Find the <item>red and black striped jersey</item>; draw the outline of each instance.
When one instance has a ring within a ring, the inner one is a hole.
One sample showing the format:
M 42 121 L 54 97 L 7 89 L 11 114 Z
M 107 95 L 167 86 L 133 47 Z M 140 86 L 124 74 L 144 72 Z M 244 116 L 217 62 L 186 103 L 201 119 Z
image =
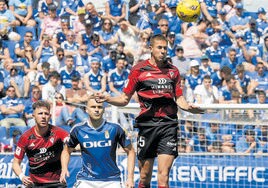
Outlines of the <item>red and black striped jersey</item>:
M 132 68 L 125 87 L 123 91 L 128 95 L 133 95 L 136 90 L 138 96 L 140 105 L 141 111 L 139 115 L 136 119 L 136 124 L 142 126 L 156 122 L 162 121 L 165 122 L 176 121 L 177 117 L 178 108 L 176 102 L 176 98 L 182 95 L 182 90 L 180 86 L 180 76 L 179 72 L 177 68 L 171 64 L 167 63 L 162 67 L 160 68 L 151 64 L 148 59 L 136 65 Z
M 52 183 L 59 182 L 60 175 L 61 171 L 61 167 L 60 156 L 63 149 L 64 142 L 66 142 L 69 134 L 64 130 L 60 128 L 55 126 L 49 125 L 49 129 L 46 135 L 42 137 L 36 134 L 34 127 L 25 132 L 20 138 L 18 142 L 16 150 L 14 156 L 19 159 L 22 160 L 25 154 L 27 155 L 29 161 L 30 171 L 30 176 L 31 180 L 35 183 Z

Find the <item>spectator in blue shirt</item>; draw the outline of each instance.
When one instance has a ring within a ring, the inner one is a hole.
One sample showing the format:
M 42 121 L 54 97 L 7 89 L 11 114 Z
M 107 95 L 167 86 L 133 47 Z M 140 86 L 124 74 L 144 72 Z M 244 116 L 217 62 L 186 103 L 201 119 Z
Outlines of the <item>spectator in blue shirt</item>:
M 214 72 L 211 76 L 212 81 L 212 85 L 216 86 L 218 89 L 222 87 L 223 85 L 223 83 L 225 83 L 226 78 L 231 75 L 231 71 L 232 71 L 229 67 L 225 66 L 223 67 L 218 71 Z
M 206 54 L 209 58 L 212 63 L 218 65 L 218 68 L 222 60 L 225 56 L 225 52 L 224 49 L 222 49 L 219 45 L 220 39 L 216 36 L 215 36 L 211 38 L 211 46 L 207 48 L 206 49 Z
M 168 44 L 167 55 L 172 58 L 173 57 L 175 56 L 175 50 L 176 44 L 175 42 L 176 36 L 175 32 L 169 32 L 167 36 Z
M 168 5 L 170 12 L 167 13 L 167 17 L 169 24 L 169 30 L 175 33 L 176 33 L 176 37 L 181 37 L 181 33 L 185 33 L 184 32 L 186 29 L 184 25 L 182 25 L 183 21 L 181 20 L 180 19 L 177 15 L 176 10 L 177 5 L 177 1 L 170 1 L 169 5 Z
M 93 30 L 99 32 L 97 31 L 101 30 L 101 23 L 103 16 L 102 17 L 101 13 L 98 13 L 93 3 L 92 2 L 88 2 L 85 7 L 86 9 L 86 13 L 85 20 L 90 20 L 93 25 Z
M 236 11 L 236 15 L 232 16 L 229 20 L 231 30 L 234 32 L 236 32 L 242 30 L 248 29 L 249 27 L 248 22 L 249 24 L 249 18 L 244 16 L 243 13 L 244 9 L 242 8 L 244 8 L 242 3 L 237 3 L 235 6 Z
M 49 0 L 39 0 L 37 7 L 38 12 L 37 15 L 34 15 L 35 18 L 39 23 L 41 19 L 42 21 L 44 17 L 48 15 L 48 6 L 53 4 L 58 7 L 58 3 L 57 1 Z
M 118 43 L 118 38 L 111 19 L 105 18 L 103 21 L 102 28 L 99 32 L 100 39 L 100 43 L 104 45 L 106 49 L 109 49 L 110 45 L 112 45 L 116 43 L 117 41 Z
M 232 75 L 227 78 L 226 79 L 226 85 L 221 88 L 220 87 L 219 94 L 219 103 L 221 103 L 228 104 L 233 103 L 231 92 L 236 88 L 236 81 L 234 76 Z
M 266 30 L 267 32 L 268 25 L 268 21 L 266 15 L 267 12 L 266 11 L 263 7 L 259 7 L 257 12 L 258 16 L 257 21 L 256 19 L 258 26 L 260 32 L 261 30 L 262 34 L 265 34 Z
M 87 21 L 86 19 L 84 23 L 85 27 L 85 32 L 78 34 L 77 39 L 77 40 L 79 44 L 79 45 L 86 44 L 86 45 L 90 44 L 91 40 L 91 37 L 93 33 L 93 24 L 91 20 L 87 19 Z
M 36 23 L 32 18 L 33 14 L 32 1 L 30 0 L 10 0 L 8 6 L 9 4 L 9 8 L 13 13 L 16 18 L 16 26 L 25 25 L 30 27 L 34 27 L 36 24 Z
M 68 30 L 70 31 L 67 31 L 66 35 L 66 39 L 65 41 L 61 43 L 61 48 L 65 49 L 64 50 L 65 55 L 68 56 L 66 55 L 71 55 L 75 56 L 78 52 L 79 45 L 78 44 L 75 40 L 76 36 L 72 30 Z
M 22 75 L 18 74 L 18 70 L 16 68 L 12 67 L 9 72 L 9 73 L 4 79 L 4 87 L 6 91 L 11 84 L 15 89 L 16 93 L 17 98 L 18 97 L 19 98 L 23 96 L 24 94 L 24 80 Z
M 90 61 L 91 57 L 87 54 L 88 49 L 87 45 L 84 44 L 79 46 L 79 53 L 76 58 L 76 66 L 75 66 L 77 71 L 80 73 L 81 77 L 88 72 L 89 72 L 90 66 Z
M 241 64 L 236 67 L 236 72 L 235 79 L 237 80 L 236 87 L 241 94 L 242 95 L 248 95 L 248 90 L 250 86 L 251 82 L 251 80 L 249 76 L 245 74 L 245 71 L 244 66 L 245 65 Z M 245 99 L 242 99 L 242 103 L 245 103 L 249 101 Z
M 12 26 L 15 26 L 16 24 L 16 20 L 14 16 L 11 11 L 6 8 L 6 1 L 4 0 L 0 0 L 0 15 L 1 19 L 0 26 L 0 35 L 2 39 L 6 40 L 10 39 L 9 40 L 19 41 L 20 39 L 20 35 L 12 31 Z
M 116 60 L 117 52 L 116 50 L 112 45 L 109 51 L 109 54 L 102 59 L 102 68 L 104 72 L 108 74 L 108 72 L 116 67 L 115 64 L 116 66 Z
M 263 121 L 267 121 L 268 115 L 267 117 L 268 113 L 267 115 L 267 110 L 263 110 L 262 109 L 258 110 L 250 110 L 248 111 L 249 117 L 250 119 L 254 119 Z M 265 91 L 259 90 L 261 91 L 256 92 L 256 100 L 252 100 L 252 99 L 248 102 L 255 104 L 266 104 L 268 103 Z
M 256 138 L 256 134 L 254 130 L 250 130 L 250 129 L 245 131 L 245 135 L 238 140 L 236 144 L 236 152 L 247 153 L 258 153 L 258 154 L 262 153 L 262 147 L 260 141 Z
M 122 92 L 129 74 L 129 71 L 125 69 L 125 56 L 123 57 L 119 55 L 118 54 L 116 61 L 116 68 L 110 71 L 109 70 L 108 77 L 108 82 L 110 91 L 112 96 L 120 96 Z
M 230 48 L 228 54 L 226 58 L 225 56 L 224 60 L 223 58 L 220 64 L 221 69 L 223 66 L 227 66 L 228 67 L 232 70 L 232 74 L 234 74 L 236 70 L 236 66 L 238 65 L 238 59 L 236 57 L 237 52 L 236 51 L 234 48 Z
M 265 34 L 263 37 L 263 44 L 260 44 L 258 47 L 259 53 L 258 55 L 263 61 L 268 62 L 268 34 Z
M 84 76 L 84 83 L 86 90 L 92 94 L 99 92 L 100 92 L 102 93 L 106 91 L 106 79 L 107 79 L 106 75 L 100 67 L 100 60 L 96 58 L 92 58 L 91 60 L 90 67 L 91 67 L 89 72 Z
M 258 62 L 256 66 L 255 72 L 251 75 L 252 82 L 251 86 L 248 90 L 248 94 L 252 94 L 255 93 L 256 90 L 262 90 L 266 92 L 267 92 L 268 88 L 268 74 L 265 66 L 262 62 Z
M 193 91 L 197 85 L 201 84 L 203 79 L 200 73 L 199 68 L 199 62 L 196 60 L 192 60 L 190 63 L 190 73 L 186 78 L 186 86 L 191 88 Z
M 58 48 L 60 47 L 62 42 L 66 41 L 66 37 L 67 33 L 69 30 L 69 23 L 67 19 L 61 19 L 61 21 L 60 28 L 57 30 L 56 30 L 52 40 L 54 45 Z
M 44 62 L 41 66 L 42 71 L 38 72 L 36 76 L 35 85 L 39 87 L 41 90 L 43 86 L 47 83 L 48 83 L 49 79 L 50 68 L 50 64 L 46 62 Z
M 1 101 L 2 105 L 1 103 L 0 109 L 3 115 L 4 115 L 4 119 L 2 120 L 1 120 L 0 124 L 8 129 L 11 127 L 9 126 L 26 126 L 26 124 L 24 120 L 22 118 L 22 114 L 25 107 L 24 106 L 21 99 L 17 98 L 16 94 L 15 89 L 12 85 L 8 86 L 6 92 L 7 90 L 6 96 Z
M 107 0 L 105 4 L 105 14 L 108 18 L 112 20 L 116 23 L 119 23 L 120 20 L 126 17 L 126 5 L 125 1 L 121 0 Z
M 49 58 L 53 56 L 56 51 L 55 46 L 54 48 L 54 44 L 53 46 L 50 41 L 51 41 L 48 35 L 43 35 L 42 41 L 41 41 L 40 45 L 36 48 L 35 53 L 36 58 L 39 59 L 39 64 L 42 64 L 43 62 L 47 62 Z
M 180 139 L 183 139 L 187 145 L 188 145 L 191 139 L 196 135 L 197 135 L 197 127 L 195 126 L 193 121 L 191 121 L 187 120 L 186 122 L 185 120 L 185 124 L 184 122 L 180 127 L 179 135 Z
M 100 37 L 98 33 L 93 33 L 90 39 L 90 43 L 88 45 L 88 55 L 99 59 L 102 60 L 107 54 L 107 49 L 103 46 L 105 45 L 102 45 L 100 41 Z
M 245 35 L 245 39 L 247 43 L 248 44 L 252 46 L 257 46 L 259 44 L 260 40 L 260 38 L 262 35 L 261 31 L 259 31 L 257 23 L 255 19 L 253 18 L 252 17 L 249 21 L 249 29 L 247 30 L 246 31 L 244 35 Z
M 31 96 L 30 98 L 24 101 L 24 105 L 25 107 L 24 111 L 24 115 L 26 122 L 27 126 L 32 127 L 34 126 L 36 122 L 35 121 L 33 117 L 33 111 L 32 104 L 41 99 L 41 91 L 39 87 L 38 86 L 34 86 L 32 89 Z
M 77 11 L 78 7 L 83 7 L 84 5 L 83 1 L 81 0 L 63 0 L 62 3 L 62 9 L 60 15 L 62 17 L 69 18 L 71 16 L 78 16 L 78 15 Z
M 62 85 L 66 88 L 70 88 L 72 87 L 71 80 L 72 76 L 76 76 L 74 75 L 81 77 L 78 71 L 75 70 L 74 64 L 74 60 L 73 56 L 69 55 L 67 55 L 65 59 L 65 65 L 64 67 L 60 69 L 60 73 L 61 81 Z
M 201 63 L 200 68 L 199 66 L 200 73 L 202 76 L 203 78 L 206 74 L 207 75 L 211 76 L 214 72 L 214 71 L 210 65 L 209 64 L 210 59 L 209 58 L 207 55 L 203 55 L 200 59 Z
M 211 141 L 206 135 L 205 129 L 203 127 L 199 127 L 198 131 L 198 135 L 194 136 L 190 141 L 186 148 L 186 151 L 187 153 L 192 152 L 208 152 L 208 149 L 211 144 L 212 144 Z

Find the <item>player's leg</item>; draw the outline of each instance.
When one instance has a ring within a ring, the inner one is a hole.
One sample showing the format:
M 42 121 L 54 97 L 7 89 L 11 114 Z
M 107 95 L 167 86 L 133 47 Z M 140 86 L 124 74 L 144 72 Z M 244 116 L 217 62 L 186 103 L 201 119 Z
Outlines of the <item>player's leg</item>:
M 171 155 L 163 154 L 159 154 L 161 155 L 158 155 L 158 186 L 161 186 L 163 188 L 168 188 L 169 184 L 169 175 L 170 169 L 172 165 L 175 158 L 175 156 Z
M 137 153 L 139 166 L 140 176 L 139 188 L 146 188 L 150 187 L 150 181 L 151 181 L 154 159 L 157 155 L 157 135 L 156 131 L 157 131 L 156 127 L 140 127 L 139 129 L 139 133 L 137 141 Z
M 177 157 L 178 153 L 177 143 L 178 141 L 177 132 L 178 128 L 177 124 L 169 124 L 171 125 L 166 125 L 159 128 L 159 141 L 157 150 L 158 156 L 158 187 L 164 188 L 168 188 L 169 186 L 169 172 L 175 158 Z
M 152 176 L 153 166 L 154 162 L 154 158 L 150 158 L 150 159 L 139 160 L 138 162 L 140 174 L 140 177 L 139 188 L 149 188 L 150 186 L 150 184 Z

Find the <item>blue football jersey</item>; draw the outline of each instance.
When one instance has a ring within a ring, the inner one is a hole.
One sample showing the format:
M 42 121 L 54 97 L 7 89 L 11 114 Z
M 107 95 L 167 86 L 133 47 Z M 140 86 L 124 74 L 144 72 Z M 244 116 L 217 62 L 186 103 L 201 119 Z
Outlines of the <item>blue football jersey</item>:
M 100 181 L 120 181 L 120 171 L 116 163 L 116 153 L 117 145 L 120 144 L 124 148 L 131 144 L 130 139 L 126 135 L 124 130 L 117 124 L 112 123 L 104 121 L 102 125 L 96 129 L 87 121 L 85 121 L 76 125 L 71 129 L 70 134 L 70 138 L 67 144 L 70 147 L 75 148 L 76 145 L 80 144 L 82 156 L 82 166 L 81 170 L 77 173 L 77 180 Z
M 99 70 L 97 74 L 94 74 L 93 71 L 90 70 L 86 76 L 89 79 L 90 83 L 90 88 L 91 86 L 94 90 L 98 90 L 97 91 L 101 89 L 101 81 L 104 75 L 104 73 L 103 72 Z

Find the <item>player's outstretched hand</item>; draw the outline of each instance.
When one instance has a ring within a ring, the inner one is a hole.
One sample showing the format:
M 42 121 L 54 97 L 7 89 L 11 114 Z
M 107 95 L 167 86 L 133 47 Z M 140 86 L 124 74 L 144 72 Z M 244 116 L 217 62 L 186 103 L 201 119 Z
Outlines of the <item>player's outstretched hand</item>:
M 126 182 L 126 188 L 134 188 L 134 180 L 129 178 L 128 178 Z
M 189 104 L 189 107 L 187 111 L 188 111 L 194 114 L 204 114 L 205 111 L 199 107 L 195 106 L 196 105 Z
M 60 182 L 63 183 L 67 183 L 66 178 L 67 177 L 71 176 L 70 175 L 68 169 L 67 171 L 63 170 L 62 171 L 60 177 Z
M 25 187 L 30 187 L 34 184 L 33 183 L 30 178 L 29 176 L 25 176 L 22 178 L 22 182 Z
M 98 93 L 100 92 L 96 93 L 95 92 L 94 97 L 96 101 L 96 102 L 101 103 L 105 102 L 106 100 L 107 102 L 107 97 L 109 97 L 109 95 L 108 94 Z

